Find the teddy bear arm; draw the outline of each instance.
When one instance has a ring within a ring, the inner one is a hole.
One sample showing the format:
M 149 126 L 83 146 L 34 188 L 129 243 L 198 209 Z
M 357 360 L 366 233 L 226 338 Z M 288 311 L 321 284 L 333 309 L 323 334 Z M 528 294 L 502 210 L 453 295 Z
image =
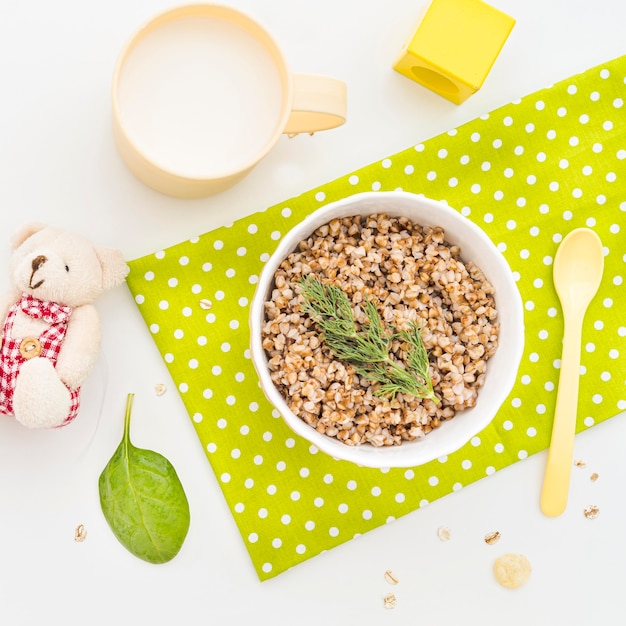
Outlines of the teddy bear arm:
M 74 389 L 80 386 L 88 376 L 97 358 L 100 349 L 101 333 L 99 318 L 96 309 L 91 305 L 84 305 L 74 309 L 70 318 L 66 334 L 61 347 L 57 361 L 56 368 L 59 377 L 69 388 Z
M 10 308 L 20 297 L 20 293 L 18 289 L 13 289 L 15 290 L 8 291 L 0 295 L 0 334 L 2 333 L 2 329 Z

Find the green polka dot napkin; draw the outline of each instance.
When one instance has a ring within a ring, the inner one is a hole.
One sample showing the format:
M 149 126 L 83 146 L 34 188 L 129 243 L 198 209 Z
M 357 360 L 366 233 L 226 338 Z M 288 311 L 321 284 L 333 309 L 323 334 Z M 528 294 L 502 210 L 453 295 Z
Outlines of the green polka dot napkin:
M 408 513 L 541 450 L 549 444 L 558 377 L 563 322 L 550 268 L 559 243 L 570 230 L 586 225 L 599 233 L 605 247 L 605 272 L 602 285 L 585 318 L 581 374 L 578 432 L 626 409 L 625 375 L 626 323 L 623 278 L 626 271 L 626 238 L 623 223 L 626 212 L 626 131 L 624 102 L 626 55 L 509 104 L 468 123 L 233 224 L 130 262 L 128 285 L 180 393 L 260 579 L 268 579 L 313 556 Z M 262 395 L 249 355 L 248 309 L 260 270 L 284 233 L 317 207 L 357 191 L 403 189 L 446 201 L 486 231 L 506 257 L 516 275 L 525 306 L 526 346 L 516 385 L 492 424 L 456 453 L 416 468 L 381 471 L 331 459 L 292 433 Z

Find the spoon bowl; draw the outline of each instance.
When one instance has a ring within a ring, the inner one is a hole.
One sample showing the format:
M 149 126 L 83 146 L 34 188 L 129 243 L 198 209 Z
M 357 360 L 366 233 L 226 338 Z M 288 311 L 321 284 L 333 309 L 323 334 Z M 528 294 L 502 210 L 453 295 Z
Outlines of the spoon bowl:
M 575 311 L 583 315 L 598 289 L 603 271 L 603 253 L 601 240 L 595 232 L 586 228 L 580 228 L 570 232 L 565 238 L 557 251 L 553 267 L 553 278 L 555 287 L 565 314 Z
M 557 251 L 553 267 L 553 280 L 561 304 L 564 320 L 564 331 L 561 364 L 553 427 L 540 503 L 541 509 L 548 516 L 558 516 L 564 511 L 567 503 L 573 454 L 577 412 L 581 345 L 583 320 L 587 309 L 599 287 L 603 273 L 604 255 L 601 240 L 595 232 L 587 228 L 579 228 L 572 231 L 564 238 Z

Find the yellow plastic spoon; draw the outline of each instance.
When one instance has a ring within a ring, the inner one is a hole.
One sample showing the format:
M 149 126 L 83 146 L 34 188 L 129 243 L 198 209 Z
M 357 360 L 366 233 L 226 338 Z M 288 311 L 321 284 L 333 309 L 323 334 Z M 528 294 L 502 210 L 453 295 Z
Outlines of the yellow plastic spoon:
M 601 240 L 595 232 L 586 228 L 579 228 L 570 232 L 562 241 L 555 256 L 553 268 L 553 277 L 556 290 L 560 300 L 564 319 L 564 330 L 560 371 L 553 427 L 540 503 L 541 509 L 547 516 L 558 516 L 564 511 L 567 503 L 573 455 L 577 411 L 582 329 L 584 315 L 600 284 L 604 265 L 604 258 Z

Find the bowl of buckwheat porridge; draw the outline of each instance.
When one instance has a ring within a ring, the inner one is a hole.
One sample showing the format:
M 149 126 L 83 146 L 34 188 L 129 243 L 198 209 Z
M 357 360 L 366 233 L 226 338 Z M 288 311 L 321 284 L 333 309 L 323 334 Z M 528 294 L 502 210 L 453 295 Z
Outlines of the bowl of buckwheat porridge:
M 359 193 L 317 209 L 285 235 L 261 272 L 250 310 L 251 357 L 265 395 L 292 430 L 320 450 L 338 459 L 378 468 L 417 466 L 454 452 L 478 435 L 492 420 L 514 385 L 524 346 L 523 304 L 512 271 L 501 253 L 484 231 L 449 205 L 406 191 Z

